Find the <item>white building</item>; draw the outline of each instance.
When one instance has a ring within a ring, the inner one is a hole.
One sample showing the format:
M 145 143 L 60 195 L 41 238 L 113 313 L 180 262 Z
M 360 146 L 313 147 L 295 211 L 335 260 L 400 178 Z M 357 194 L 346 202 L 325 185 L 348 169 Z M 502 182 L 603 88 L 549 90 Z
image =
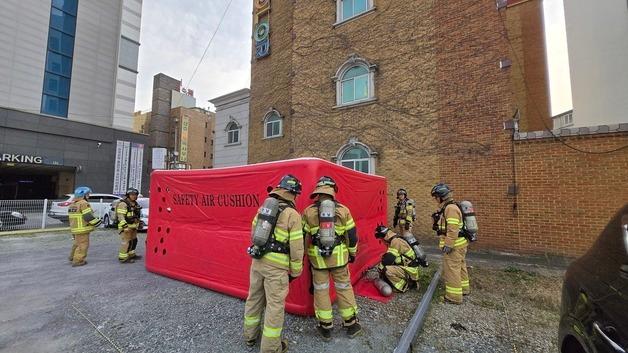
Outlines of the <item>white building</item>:
M 248 139 L 250 90 L 246 88 L 209 100 L 216 108 L 216 118 L 214 144 L 214 168 L 232 166 L 246 165 L 248 162 Z
M 628 61 L 628 3 L 624 0 L 565 0 L 564 4 L 571 82 L 573 109 L 573 127 L 581 127 L 624 123 L 628 123 L 628 71 L 625 66 Z

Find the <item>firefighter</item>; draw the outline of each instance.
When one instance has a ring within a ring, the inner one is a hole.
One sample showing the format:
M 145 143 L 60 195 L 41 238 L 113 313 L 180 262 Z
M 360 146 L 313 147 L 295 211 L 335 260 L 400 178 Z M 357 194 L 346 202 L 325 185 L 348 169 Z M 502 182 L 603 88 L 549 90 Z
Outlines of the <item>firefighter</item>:
M 121 238 L 121 245 L 119 249 L 118 258 L 121 263 L 133 263 L 138 259 L 143 258 L 135 253 L 138 241 L 137 237 L 137 233 L 140 222 L 140 213 L 141 207 L 137 202 L 139 191 L 133 187 L 126 190 L 125 198 L 121 199 L 116 208 L 116 212 L 118 220 L 118 228 Z
M 445 301 L 454 304 L 461 304 L 463 300 L 463 295 L 470 294 L 469 278 L 465 259 L 467 251 L 468 240 L 460 233 L 463 223 L 462 213 L 453 198 L 452 191 L 447 184 L 439 183 L 432 188 L 431 195 L 439 204 L 439 210 L 433 215 L 434 221 L 434 229 L 439 237 L 439 247 L 443 253 L 443 278 L 445 282 Z
M 87 264 L 86 258 L 89 245 L 89 235 L 95 228 L 101 224 L 101 220 L 95 217 L 94 213 L 88 201 L 91 192 L 91 188 L 82 186 L 77 188 L 74 193 L 74 200 L 68 209 L 68 213 L 71 231 L 73 238 L 73 243 L 69 259 L 72 263 L 72 267 L 82 266 Z
M 327 176 L 322 176 L 319 180 L 310 198 L 315 199 L 315 203 L 304 210 L 303 221 L 304 233 L 306 240 L 308 256 L 312 269 L 312 274 L 315 314 L 318 321 L 317 330 L 325 341 L 331 340 L 331 331 L 333 327 L 332 307 L 329 295 L 330 275 L 333 278 L 338 300 L 338 309 L 348 336 L 352 338 L 361 333 L 362 329 L 357 317 L 358 310 L 350 279 L 348 263 L 353 263 L 356 257 L 358 237 L 354 221 L 348 208 L 335 200 L 335 196 L 338 191 L 337 185 L 333 179 Z
M 416 288 L 418 284 L 419 274 L 419 261 L 414 251 L 407 241 L 384 225 L 377 227 L 375 231 L 375 237 L 383 241 L 388 246 L 387 251 L 383 254 L 381 262 L 378 267 L 382 278 L 386 281 L 399 292 L 405 292 L 411 288 Z
M 300 181 L 292 175 L 286 175 L 280 181 L 276 188 L 269 190 L 269 197 L 277 200 L 274 207 L 266 208 L 269 203 L 268 198 L 253 220 L 253 237 L 261 236 L 266 238 L 263 247 L 251 246 L 248 251 L 253 258 L 250 270 L 250 283 L 248 295 L 245 306 L 244 321 L 244 335 L 247 346 L 254 346 L 260 333 L 262 311 L 264 316 L 260 351 L 264 353 L 286 352 L 288 348 L 287 340 L 283 340 L 281 336 L 284 320 L 285 299 L 288 293 L 289 282 L 301 275 L 303 266 L 304 245 L 303 240 L 303 233 L 300 214 L 295 210 L 295 201 L 302 189 Z
M 400 188 L 397 192 L 397 199 L 398 201 L 395 207 L 395 213 L 393 221 L 393 225 L 395 228 L 399 227 L 398 231 L 401 235 L 406 232 L 411 232 L 413 222 L 416 220 L 416 215 L 415 204 L 414 200 L 408 198 L 408 194 L 405 188 Z

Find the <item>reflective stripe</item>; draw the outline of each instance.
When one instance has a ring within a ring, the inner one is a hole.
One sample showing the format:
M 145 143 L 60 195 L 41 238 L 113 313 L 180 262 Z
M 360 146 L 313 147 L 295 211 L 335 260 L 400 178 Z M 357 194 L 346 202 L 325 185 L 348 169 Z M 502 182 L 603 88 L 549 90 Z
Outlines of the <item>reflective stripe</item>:
M 133 255 L 135 255 L 135 250 L 132 250 L 127 253 L 132 256 Z
M 316 268 L 324 268 L 326 267 L 324 259 L 319 255 L 317 247 L 312 247 L 308 249 L 308 255 L 310 259 L 311 262 L 315 262 Z
M 415 258 L 415 254 L 413 249 L 411 249 L 407 251 L 404 253 L 404 257 L 405 255 L 406 257 L 414 259 Z
M 402 292 L 406 285 L 406 281 L 405 279 L 401 279 L 397 282 L 393 283 L 394 287 L 398 290 Z
M 458 295 L 462 295 L 463 293 L 462 287 L 451 287 L 447 285 L 446 286 L 446 292 L 449 293 Z
M 261 320 L 261 316 L 246 316 L 245 315 L 244 320 L 246 326 L 255 326 L 259 324 Z
M 311 232 L 311 228 L 310 227 L 306 222 L 302 222 L 303 226 L 303 231 L 308 232 L 306 233 L 310 233 Z
M 263 331 L 263 335 L 266 337 L 273 338 L 277 338 L 281 336 L 282 328 L 276 328 L 264 325 Z
M 290 263 L 290 267 L 292 271 L 297 272 L 297 273 L 302 271 L 303 265 L 302 261 L 301 260 L 297 260 L 293 261 L 291 259 Z
M 88 208 L 84 209 L 81 213 L 84 215 L 90 213 L 94 212 L 93 211 L 89 206 Z
M 355 223 L 353 219 L 349 219 L 346 223 L 344 228 L 345 228 L 346 232 L 347 231 L 355 227 Z
M 348 251 L 353 254 L 355 254 L 357 251 L 357 243 L 356 246 L 352 247 L 348 247 Z
M 339 313 L 344 320 L 348 320 L 357 315 L 357 307 L 351 307 L 347 308 L 339 309 Z
M 303 238 L 303 231 L 300 229 L 290 232 L 289 231 L 289 235 L 290 241 L 298 240 Z
M 119 256 L 120 259 L 124 259 L 128 258 L 129 255 L 126 253 L 121 253 L 120 251 Z
M 252 222 L 252 226 L 255 227 L 257 223 L 257 216 L 255 216 Z
M 288 255 L 286 254 L 271 252 L 267 252 L 263 257 L 263 258 L 283 266 L 287 267 L 289 266 L 289 262 L 290 260 Z
M 461 284 L 463 288 L 468 288 L 470 285 L 469 280 L 464 280 L 460 282 L 462 283 Z
M 338 282 L 334 282 L 335 287 L 338 289 L 349 289 L 351 288 L 351 284 L 349 283 Z
M 318 232 L 319 228 L 318 226 L 312 226 L 310 229 L 310 233 L 312 234 L 316 234 Z
M 457 238 L 454 244 L 455 247 L 460 247 L 466 245 L 468 242 L 466 238 L 462 237 L 458 238 Z
M 329 282 L 325 282 L 327 283 L 313 283 L 313 286 L 315 290 L 324 290 L 329 289 Z
M 398 250 L 394 248 L 388 248 L 387 252 L 392 254 L 397 257 L 401 255 L 400 254 Z
M 405 271 L 411 275 L 418 275 L 419 273 L 418 267 L 415 267 L 403 266 L 404 271 Z
M 315 309 L 315 316 L 320 320 L 332 320 L 333 318 L 332 314 L 332 310 L 321 310 Z
M 287 242 L 289 235 L 288 231 L 286 230 L 284 230 L 276 226 L 274 230 L 275 239 L 280 242 L 284 243 Z

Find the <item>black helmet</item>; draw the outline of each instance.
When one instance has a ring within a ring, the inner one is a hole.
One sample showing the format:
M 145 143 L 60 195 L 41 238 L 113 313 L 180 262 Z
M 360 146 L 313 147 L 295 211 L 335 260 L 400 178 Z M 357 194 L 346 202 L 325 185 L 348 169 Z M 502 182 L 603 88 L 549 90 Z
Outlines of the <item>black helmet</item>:
M 286 174 L 288 175 L 283 176 L 276 188 L 279 188 L 284 189 L 292 193 L 297 194 L 301 194 L 302 188 L 301 182 L 295 177 L 290 174 Z
M 124 195 L 129 196 L 130 194 L 134 194 L 139 195 L 139 191 L 136 189 L 131 187 L 126 190 L 126 194 Z
M 381 239 L 385 237 L 389 230 L 389 228 L 384 225 L 378 225 L 375 230 L 375 236 L 377 239 Z
M 434 197 L 445 198 L 452 191 L 447 184 L 441 183 L 439 183 L 433 187 L 431 191 L 431 195 Z
M 406 198 L 408 194 L 406 189 L 404 188 L 400 188 L 397 192 L 397 196 L 401 195 L 402 194 L 406 196 Z
M 329 186 L 333 187 L 334 191 L 337 192 L 338 192 L 338 188 L 335 181 L 330 177 L 328 176 L 322 176 L 318 181 L 316 185 L 316 187 Z

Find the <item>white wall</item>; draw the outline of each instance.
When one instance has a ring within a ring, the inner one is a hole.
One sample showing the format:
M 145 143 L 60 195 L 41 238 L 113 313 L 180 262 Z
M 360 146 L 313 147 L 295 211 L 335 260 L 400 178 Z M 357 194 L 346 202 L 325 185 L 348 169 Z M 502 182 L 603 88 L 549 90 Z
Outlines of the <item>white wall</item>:
M 51 5 L 50 1 L 32 0 L 1 0 L 0 6 L 0 106 L 23 110 L 33 113 L 39 113 L 41 109 L 44 69 L 46 56 Z
M 210 102 L 216 106 L 216 118 L 214 144 L 214 168 L 231 166 L 246 165 L 248 162 L 248 141 L 249 119 L 249 111 L 250 93 L 249 89 L 243 89 L 212 100 Z M 232 116 L 242 127 L 240 131 L 240 144 L 227 146 L 227 133 L 225 129 L 231 120 Z
M 628 6 L 627 0 L 565 0 L 564 4 L 570 67 L 571 85 L 574 110 L 574 127 L 591 126 L 624 123 L 628 122 Z

